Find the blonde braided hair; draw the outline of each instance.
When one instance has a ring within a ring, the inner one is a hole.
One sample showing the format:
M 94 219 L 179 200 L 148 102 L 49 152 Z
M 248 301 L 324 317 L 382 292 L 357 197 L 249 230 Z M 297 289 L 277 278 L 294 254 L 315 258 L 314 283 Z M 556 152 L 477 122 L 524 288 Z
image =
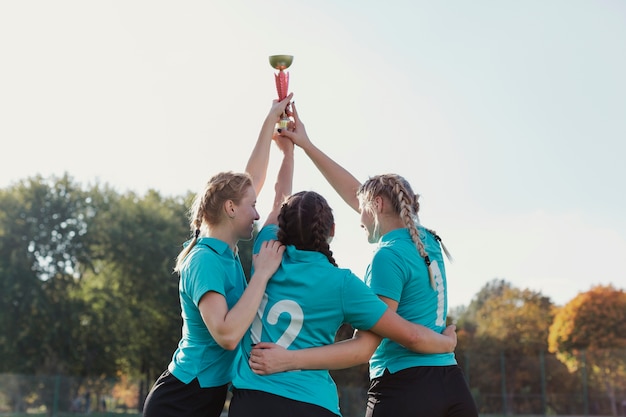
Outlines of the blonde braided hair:
M 231 200 L 236 204 L 239 204 L 248 187 L 253 186 L 251 177 L 246 173 L 236 173 L 231 171 L 227 171 L 216 174 L 209 179 L 202 192 L 197 194 L 193 202 L 189 211 L 190 226 L 192 233 L 192 241 L 179 254 L 176 259 L 176 265 L 173 271 L 180 273 L 180 269 L 183 261 L 196 244 L 200 234 L 201 230 L 205 224 L 210 225 L 215 225 L 219 224 L 222 218 L 222 212 L 221 208 L 226 201 Z
M 420 237 L 417 227 L 419 223 L 418 210 L 419 212 L 419 195 L 414 193 L 409 183 L 402 177 L 396 174 L 384 174 L 372 177 L 365 181 L 358 190 L 357 195 L 361 201 L 369 205 L 376 197 L 381 196 L 385 197 L 390 201 L 394 213 L 398 215 L 408 230 L 412 240 L 415 244 L 416 248 L 426 264 L 428 270 L 431 287 L 435 289 L 436 285 L 430 259 L 423 243 Z M 433 233 L 437 240 L 441 241 L 439 237 Z

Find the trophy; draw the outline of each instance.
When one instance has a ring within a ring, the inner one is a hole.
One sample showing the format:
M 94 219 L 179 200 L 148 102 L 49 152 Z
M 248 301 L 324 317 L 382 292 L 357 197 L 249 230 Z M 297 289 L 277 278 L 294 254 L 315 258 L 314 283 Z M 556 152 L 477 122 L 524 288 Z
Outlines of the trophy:
M 279 101 L 283 100 L 288 95 L 289 73 L 285 71 L 292 63 L 293 59 L 293 55 L 273 55 L 268 57 L 271 67 L 279 71 L 275 75 L 276 87 Z M 285 109 L 282 115 L 278 126 L 282 129 L 286 129 L 290 120 Z

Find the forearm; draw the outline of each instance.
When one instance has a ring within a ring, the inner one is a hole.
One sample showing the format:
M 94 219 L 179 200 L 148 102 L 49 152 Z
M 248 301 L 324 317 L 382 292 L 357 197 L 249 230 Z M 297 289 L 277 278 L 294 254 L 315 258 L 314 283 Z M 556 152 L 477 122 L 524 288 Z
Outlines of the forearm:
M 361 184 L 351 173 L 333 160 L 316 146 L 310 142 L 303 146 L 304 151 L 318 169 L 329 183 L 349 206 L 353 208 L 355 211 L 359 212 L 359 201 L 357 197 L 357 192 Z
M 294 149 L 293 144 L 287 139 L 278 137 L 276 141 L 283 152 L 283 159 L 279 169 L 275 186 L 275 194 L 273 206 L 264 224 L 265 225 L 278 223 L 278 216 L 285 198 L 291 194 L 292 192 L 294 165 Z
M 456 339 L 452 339 L 451 337 L 436 332 L 424 326 L 416 324 L 413 324 L 415 337 L 410 340 L 405 347 L 415 352 L 429 354 L 454 352 L 456 345 Z
M 307 369 L 323 369 L 332 370 L 348 368 L 368 362 L 379 343 L 380 338 L 373 334 L 368 335 L 362 334 L 351 339 L 324 346 L 299 350 L 290 350 L 285 362 L 286 370 Z M 359 331 L 357 334 L 364 333 Z
M 404 319 L 391 309 L 388 309 L 374 326 L 370 330 L 379 335 L 390 339 L 415 352 L 422 353 L 444 353 L 453 352 L 456 345 L 456 335 L 453 331 L 451 336 L 438 333 L 422 325 L 413 323 Z
M 261 279 L 253 275 L 246 289 L 238 301 L 226 314 L 223 320 L 219 325 L 215 327 L 213 336 L 220 345 L 224 348 L 230 350 L 234 349 L 238 344 L 252 323 L 256 315 L 266 289 L 267 279 Z
M 293 186 L 294 158 L 293 149 L 285 151 L 281 165 L 278 172 L 277 180 L 275 186 L 275 192 L 274 207 L 280 207 L 287 196 L 291 195 Z
M 266 118 L 262 126 L 256 143 L 250 156 L 246 166 L 246 172 L 251 176 L 256 193 L 259 194 L 265 182 L 267 170 L 269 162 L 269 156 L 273 133 L 276 122 L 276 118 L 270 113 Z

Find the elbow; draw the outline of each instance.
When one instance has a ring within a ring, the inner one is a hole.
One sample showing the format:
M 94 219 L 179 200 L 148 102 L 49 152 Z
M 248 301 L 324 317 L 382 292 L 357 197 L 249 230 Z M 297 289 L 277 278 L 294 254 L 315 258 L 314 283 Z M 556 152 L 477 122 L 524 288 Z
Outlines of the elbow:
M 239 341 L 237 338 L 237 340 L 230 338 L 218 338 L 220 339 L 215 339 L 219 346 L 225 350 L 232 351 L 236 349 L 239 345 Z
M 234 334 L 230 332 L 226 332 L 224 333 L 220 333 L 213 335 L 215 341 L 222 349 L 231 351 L 236 349 L 239 345 L 242 336 L 240 335 Z

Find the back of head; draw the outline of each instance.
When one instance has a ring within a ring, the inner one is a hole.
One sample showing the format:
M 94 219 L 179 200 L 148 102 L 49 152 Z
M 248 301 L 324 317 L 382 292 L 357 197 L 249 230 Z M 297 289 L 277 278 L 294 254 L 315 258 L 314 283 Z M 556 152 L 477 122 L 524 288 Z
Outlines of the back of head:
M 373 202 L 375 198 L 379 196 L 387 198 L 391 202 L 394 213 L 400 216 L 409 215 L 417 218 L 419 210 L 419 195 L 415 193 L 406 179 L 400 175 L 394 174 L 384 174 L 371 177 L 362 184 L 356 193 L 364 207 Z
M 325 254 L 331 263 L 336 266 L 336 262 L 332 256 L 328 242 L 334 225 L 332 210 L 323 196 L 313 191 L 302 191 L 288 197 L 282 206 L 278 218 L 278 240 L 285 245 L 292 245 L 301 250 L 316 251 Z

